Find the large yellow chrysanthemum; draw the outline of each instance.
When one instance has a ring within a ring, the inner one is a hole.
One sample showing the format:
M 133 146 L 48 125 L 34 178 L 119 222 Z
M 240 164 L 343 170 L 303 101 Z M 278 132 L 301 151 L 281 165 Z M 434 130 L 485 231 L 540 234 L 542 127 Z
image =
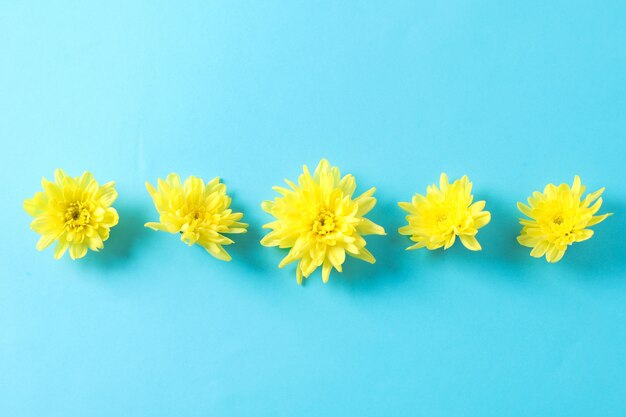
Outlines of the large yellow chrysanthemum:
M 545 255 L 547 261 L 552 263 L 560 261 L 568 246 L 574 243 L 586 240 L 592 237 L 595 232 L 586 228 L 599 223 L 608 217 L 611 213 L 598 216 L 593 215 L 600 209 L 602 202 L 600 196 L 604 192 L 604 188 L 589 194 L 581 201 L 585 188 L 581 183 L 579 176 L 575 176 L 572 188 L 567 184 L 561 184 L 557 187 L 553 184 L 548 184 L 545 188 L 543 193 L 535 192 L 528 199 L 529 206 L 518 202 L 518 209 L 532 220 L 520 219 L 520 223 L 523 227 L 520 235 L 517 239 L 521 245 L 533 248 L 531 256 L 539 258 Z
M 110 228 L 116 225 L 119 219 L 117 211 L 111 206 L 117 197 L 113 180 L 100 187 L 90 172 L 84 172 L 81 177 L 70 177 L 62 169 L 56 169 L 55 174 L 55 183 L 42 178 L 43 192 L 37 192 L 32 199 L 24 200 L 24 208 L 34 219 L 31 224 L 31 229 L 42 235 L 37 244 L 37 249 L 41 251 L 56 241 L 58 242 L 54 251 L 54 257 L 59 260 L 69 247 L 70 258 L 75 259 L 84 257 L 89 249 L 97 251 L 103 248 L 103 242 L 108 239 Z
M 226 187 L 218 177 L 205 184 L 202 179 L 192 176 L 186 179 L 183 186 L 178 175 L 174 173 L 167 175 L 166 180 L 158 179 L 158 191 L 148 182 L 145 186 L 152 197 L 156 208 L 160 215 L 160 222 L 149 222 L 144 225 L 154 230 L 181 234 L 181 240 L 190 246 L 197 243 L 218 259 L 230 261 L 231 257 L 222 246 L 233 244 L 232 240 L 222 235 L 224 233 L 228 234 L 245 233 L 248 225 L 237 221 L 243 217 L 243 213 L 233 213 L 229 207 L 232 199 L 226 194 Z
M 362 236 L 372 234 L 385 235 L 384 228 L 363 217 L 375 206 L 374 187 L 353 200 L 356 183 L 352 175 L 341 176 L 338 167 L 331 167 L 328 161 L 323 158 L 312 176 L 305 165 L 297 185 L 290 181 L 286 180 L 291 189 L 280 187 L 273 188 L 283 196 L 262 203 L 262 209 L 278 219 L 262 227 L 272 229 L 260 242 L 265 246 L 277 246 L 281 248 L 290 248 L 288 255 L 280 262 L 279 268 L 298 260 L 296 278 L 298 283 L 302 283 L 302 277 L 307 278 L 321 265 L 323 282 L 327 283 L 332 267 L 341 273 L 346 254 L 374 264 L 375 259 L 365 247 L 366 243 Z
M 475 251 L 482 249 L 475 236 L 479 229 L 488 224 L 491 218 L 490 213 L 483 210 L 485 206 L 485 201 L 479 201 L 472 204 L 473 198 L 471 192 L 472 184 L 465 175 L 450 185 L 446 174 L 442 173 L 440 177 L 440 186 L 432 185 L 428 186 L 426 197 L 416 193 L 411 202 L 400 202 L 399 206 L 410 214 L 406 218 L 409 224 L 399 229 L 399 234 L 408 235 L 415 244 L 406 249 L 426 248 L 432 250 L 443 247 L 447 249 L 453 245 L 457 235 L 466 248 Z

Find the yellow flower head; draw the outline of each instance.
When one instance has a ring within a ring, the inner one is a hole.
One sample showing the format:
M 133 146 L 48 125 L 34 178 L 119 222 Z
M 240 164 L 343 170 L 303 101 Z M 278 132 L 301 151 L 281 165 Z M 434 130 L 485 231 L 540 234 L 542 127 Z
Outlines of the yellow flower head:
M 440 186 L 432 185 L 428 186 L 426 197 L 416 193 L 411 202 L 400 202 L 399 206 L 410 214 L 406 218 L 409 224 L 400 228 L 399 233 L 403 235 L 408 235 L 415 244 L 406 249 L 426 248 L 432 250 L 442 247 L 446 250 L 453 245 L 457 235 L 466 248 L 475 251 L 482 249 L 475 236 L 479 229 L 488 224 L 491 218 L 490 213 L 483 210 L 485 206 L 485 201 L 479 201 L 472 204 L 473 198 L 471 192 L 472 184 L 466 175 L 450 184 L 446 174 L 442 173 L 440 177 Z
M 72 260 L 84 257 L 89 249 L 97 251 L 103 248 L 103 242 L 108 239 L 110 228 L 116 225 L 119 219 L 117 211 L 111 206 L 118 196 L 112 181 L 100 186 L 91 173 L 85 171 L 81 177 L 70 177 L 62 169 L 56 169 L 55 174 L 55 183 L 42 178 L 43 192 L 37 192 L 33 198 L 25 200 L 23 205 L 26 212 L 34 218 L 30 228 L 41 235 L 36 247 L 40 251 L 57 241 L 54 253 L 56 259 L 61 258 L 68 248 Z
M 297 185 L 286 179 L 290 188 L 276 187 L 272 188 L 282 195 L 273 201 L 263 201 L 262 209 L 278 219 L 262 227 L 272 229 L 260 242 L 265 246 L 277 246 L 291 250 L 278 266 L 282 267 L 297 260 L 296 279 L 299 284 L 320 266 L 322 267 L 322 280 L 326 283 L 333 267 L 341 273 L 346 254 L 371 263 L 375 262 L 374 256 L 365 248 L 366 242 L 361 235 L 378 234 L 384 236 L 385 232 L 382 227 L 363 217 L 375 206 L 376 200 L 373 196 L 375 188 L 370 189 L 357 198 L 352 198 L 357 184 L 352 174 L 341 177 L 338 167 L 331 167 L 328 161 L 323 158 L 312 176 L 305 165 Z
M 531 256 L 539 258 L 545 255 L 547 261 L 552 263 L 557 262 L 563 257 L 568 245 L 589 239 L 595 233 L 587 228 L 604 220 L 609 214 L 593 216 L 601 208 L 602 200 L 599 196 L 603 193 L 604 188 L 587 195 L 580 201 L 586 187 L 581 186 L 580 178 L 575 176 L 572 188 L 567 184 L 562 184 L 557 187 L 553 184 L 548 184 L 545 188 L 543 193 L 535 192 L 528 199 L 529 206 L 518 202 L 518 209 L 532 220 L 520 219 L 520 223 L 523 227 L 520 235 L 517 239 L 521 245 L 533 248 Z
M 223 245 L 229 245 L 235 242 L 221 234 L 240 233 L 245 233 L 248 225 L 237 221 L 243 217 L 243 213 L 233 213 L 229 207 L 232 199 L 226 194 L 226 187 L 217 176 L 205 185 L 202 179 L 192 176 L 186 179 L 183 186 L 178 175 L 173 173 L 167 176 L 166 180 L 158 179 L 158 191 L 148 182 L 145 186 L 152 197 L 156 208 L 160 215 L 160 222 L 149 222 L 144 225 L 154 230 L 181 234 L 181 240 L 190 246 L 197 243 L 218 259 L 230 261 L 232 257 L 224 250 Z

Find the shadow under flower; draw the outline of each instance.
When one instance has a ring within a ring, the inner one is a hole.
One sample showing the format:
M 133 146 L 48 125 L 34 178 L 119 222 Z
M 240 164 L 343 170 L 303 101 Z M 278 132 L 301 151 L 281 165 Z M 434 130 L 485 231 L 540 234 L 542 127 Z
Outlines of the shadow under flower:
M 263 223 L 252 213 L 258 212 L 242 203 L 237 192 L 229 191 L 229 194 L 232 199 L 231 209 L 235 212 L 242 212 L 244 216 L 241 221 L 248 224 L 247 233 L 225 235 L 236 243 L 225 247 L 233 259 L 231 263 L 244 266 L 248 271 L 256 273 L 265 273 L 271 268 L 276 267 L 280 260 L 276 261 L 275 265 L 271 264 L 271 260 L 267 255 L 267 249 L 262 246 L 260 242 L 264 235 Z
M 330 281 L 337 281 L 337 285 L 346 285 L 352 287 L 360 286 L 379 287 L 398 283 L 410 277 L 403 273 L 405 258 L 405 249 L 410 243 L 405 237 L 398 234 L 398 228 L 402 226 L 404 217 L 396 202 L 380 196 L 377 205 L 366 217 L 385 229 L 386 235 L 382 236 L 374 235 L 365 236 L 367 243 L 366 247 L 377 260 L 373 265 L 347 255 L 342 274 L 332 271 Z
M 97 253 L 93 252 L 87 254 L 85 265 L 88 266 L 112 268 L 123 264 L 131 260 L 133 253 L 138 242 L 147 240 L 151 234 L 150 230 L 144 227 L 146 220 L 145 211 L 141 208 L 134 206 L 121 205 L 116 207 L 119 215 L 119 223 L 110 230 L 110 235 L 108 240 L 104 242 L 104 248 Z
M 616 202 L 609 200 L 604 204 L 599 213 L 614 213 L 602 222 L 592 227 L 594 234 L 592 238 L 586 241 L 575 243 L 569 247 L 563 259 L 560 261 L 569 272 L 584 278 L 596 280 L 608 277 L 624 278 L 626 271 L 626 245 L 624 241 L 624 231 L 626 231 L 626 204 L 620 201 Z
M 262 246 L 260 242 L 263 236 L 261 226 L 256 221 L 251 219 L 249 215 L 244 220 L 249 226 L 246 233 L 235 235 L 229 235 L 227 236 L 236 242 L 226 248 L 232 256 L 232 262 L 244 265 L 248 269 L 254 272 L 262 273 L 267 271 L 270 267 L 268 257 L 262 252 L 268 250 Z

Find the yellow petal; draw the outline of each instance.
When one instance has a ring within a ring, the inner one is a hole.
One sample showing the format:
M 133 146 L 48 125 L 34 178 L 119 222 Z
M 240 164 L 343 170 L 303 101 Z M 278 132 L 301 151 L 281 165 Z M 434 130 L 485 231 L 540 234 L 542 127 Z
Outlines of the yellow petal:
M 581 242 L 589 239 L 594 235 L 594 231 L 590 229 L 583 229 L 576 234 L 576 242 Z
M 587 195 L 581 204 L 581 207 L 586 207 L 602 195 L 605 190 L 604 186 L 603 188 L 600 189 L 592 193 L 587 194 Z
M 275 203 L 272 201 L 263 201 L 261 204 L 261 206 L 262 210 L 266 212 L 271 214 L 272 210 L 275 206 Z
M 523 246 L 529 247 L 533 247 L 533 248 L 537 245 L 538 239 L 537 241 L 537 237 L 526 235 L 528 234 L 523 234 L 517 237 L 517 241 Z
M 42 187 L 49 198 L 51 198 L 57 200 L 63 200 L 63 194 L 59 186 L 43 178 L 42 181 Z
M 338 185 L 339 188 L 343 190 L 344 194 L 348 196 L 352 196 L 356 188 L 356 183 L 354 178 L 352 175 L 348 174 L 341 179 Z
M 329 278 L 332 267 L 331 263 L 327 260 L 325 261 L 324 262 L 322 268 L 322 277 L 323 283 L 327 283 Z
M 417 209 L 413 204 L 406 202 L 399 202 L 398 205 L 404 210 L 410 213 L 416 214 L 418 213 Z
M 376 224 L 370 220 L 366 218 L 362 218 L 361 223 L 357 227 L 358 231 L 363 235 L 369 235 L 373 234 L 380 235 L 386 235 L 384 228 Z
M 532 209 L 528 206 L 522 203 L 518 202 L 517 205 L 518 209 L 525 215 L 531 218 L 533 218 L 532 211 Z
M 63 179 L 68 176 L 63 169 L 57 168 L 54 173 L 55 182 L 59 185 L 60 185 L 63 183 Z
M 484 200 L 482 200 L 474 203 L 470 206 L 470 210 L 474 216 L 481 213 L 485 207 L 486 203 Z
M 482 249 L 481 246 L 475 237 L 476 236 L 460 235 L 460 239 L 463 245 L 468 249 L 474 251 L 478 251 Z
M 370 212 L 375 206 L 377 201 L 374 197 L 366 196 L 362 195 L 355 200 L 358 204 L 357 216 L 363 216 Z M 370 190 L 372 195 L 376 188 L 373 188 Z
M 230 261 L 232 259 L 230 255 L 226 252 L 222 246 L 214 243 L 209 243 L 205 245 L 203 245 L 203 246 L 207 252 L 208 252 L 213 256 L 218 259 L 226 261 Z
M 598 198 L 597 200 L 589 209 L 592 215 L 596 213 L 601 207 L 603 200 L 602 198 Z
M 426 247 L 427 243 L 424 241 L 420 241 L 415 244 L 406 248 L 406 250 L 413 250 Z
M 553 245 L 548 249 L 546 253 L 546 257 L 547 261 L 551 263 L 555 263 L 559 261 L 563 256 L 565 252 L 565 249 L 561 249 L 561 248 L 555 245 Z
M 156 222 L 146 222 L 144 226 L 153 230 L 158 231 L 164 231 L 168 232 L 168 230 L 165 226 L 160 223 Z
M 145 184 L 146 188 L 150 195 L 154 198 L 157 193 L 157 192 L 154 188 L 149 182 L 145 182 Z
M 48 200 L 47 195 L 42 192 L 37 192 L 32 199 L 28 199 L 24 200 L 23 207 L 28 214 L 34 217 L 46 211 Z
M 353 257 L 364 261 L 372 264 L 376 262 L 376 261 L 373 255 L 365 248 L 361 248 L 359 252 L 357 253 L 352 253 L 348 252 L 349 255 Z
M 112 205 L 117 198 L 118 194 L 114 187 L 115 187 L 115 181 L 110 181 L 100 187 L 97 197 L 100 201 L 103 207 L 108 207 Z
M 398 229 L 398 233 L 402 235 L 406 235 L 411 236 L 413 233 L 413 229 L 410 225 L 407 225 L 403 226 Z
M 474 227 L 478 229 L 483 227 L 489 223 L 491 219 L 491 216 L 490 212 L 485 211 L 478 215 L 474 218 Z
M 297 284 L 301 285 L 302 284 L 302 280 L 303 276 L 302 275 L 302 271 L 300 265 L 299 263 L 296 269 L 296 278 Z
M 333 246 L 328 249 L 327 254 L 328 259 L 333 266 L 341 273 L 341 267 L 345 260 L 345 250 L 341 247 L 337 246 Z
M 52 244 L 57 238 L 58 237 L 54 234 L 48 234 L 50 235 L 45 235 L 40 238 L 36 246 L 37 250 L 40 251 L 44 250 L 46 248 Z
M 611 215 L 612 215 L 612 213 L 608 213 L 603 215 L 597 216 L 593 216 L 587 224 L 586 226 L 589 227 L 597 224 L 601 222 Z
M 581 181 L 579 176 L 577 174 L 574 178 L 573 184 L 572 185 L 571 190 L 574 195 L 579 198 L 581 193 Z
M 321 159 L 316 168 L 313 176 L 316 181 L 319 181 L 321 173 L 324 172 L 328 172 L 330 169 L 330 164 L 328 160 L 324 158 L 322 159 Z
M 98 251 L 104 247 L 102 238 L 101 238 L 99 234 L 96 233 L 91 236 L 88 240 L 88 248 L 94 251 Z
M 544 241 L 539 242 L 532 250 L 530 255 L 533 257 L 539 258 L 543 256 L 545 254 L 549 247 L 549 242 L 544 240 Z
M 85 256 L 87 252 L 87 245 L 84 243 L 81 243 L 77 244 L 71 244 L 69 249 L 70 251 L 70 257 L 75 260 L 75 259 L 79 259 Z
M 54 258 L 56 259 L 60 259 L 66 251 L 68 249 L 69 245 L 66 241 L 62 240 L 60 240 L 55 247 L 54 252 Z
M 454 244 L 456 237 L 456 235 L 455 234 L 451 234 L 446 240 L 445 242 L 444 249 L 445 250 L 449 248 Z
M 445 192 L 448 189 L 449 183 L 448 177 L 446 173 L 441 173 L 440 176 L 440 189 Z

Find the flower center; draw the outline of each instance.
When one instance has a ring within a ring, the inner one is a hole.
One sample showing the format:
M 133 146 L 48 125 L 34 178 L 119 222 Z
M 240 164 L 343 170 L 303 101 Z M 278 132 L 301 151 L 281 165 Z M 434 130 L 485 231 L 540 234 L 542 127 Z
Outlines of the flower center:
M 562 224 L 564 220 L 562 215 L 560 214 L 558 214 L 554 216 L 552 220 L 554 224 L 559 225 L 561 225 Z
M 190 226 L 194 226 L 195 227 L 206 222 L 208 220 L 206 214 L 207 214 L 205 209 L 201 207 L 200 207 L 193 209 L 187 216 L 188 222 Z
M 210 219 L 206 219 L 206 209 L 200 207 L 192 209 L 185 217 L 186 221 L 179 232 L 183 241 L 189 245 L 192 245 L 200 239 L 200 234 L 198 229 L 202 227 L 208 227 L 210 224 Z
M 76 202 L 69 204 L 65 211 L 64 216 L 65 222 L 65 226 L 71 229 L 81 228 L 87 225 L 90 221 L 90 213 L 87 207 L 83 203 L 79 202 Z
M 325 209 L 322 209 L 317 215 L 314 220 L 312 230 L 319 235 L 326 235 L 332 232 L 335 228 L 335 214 Z

